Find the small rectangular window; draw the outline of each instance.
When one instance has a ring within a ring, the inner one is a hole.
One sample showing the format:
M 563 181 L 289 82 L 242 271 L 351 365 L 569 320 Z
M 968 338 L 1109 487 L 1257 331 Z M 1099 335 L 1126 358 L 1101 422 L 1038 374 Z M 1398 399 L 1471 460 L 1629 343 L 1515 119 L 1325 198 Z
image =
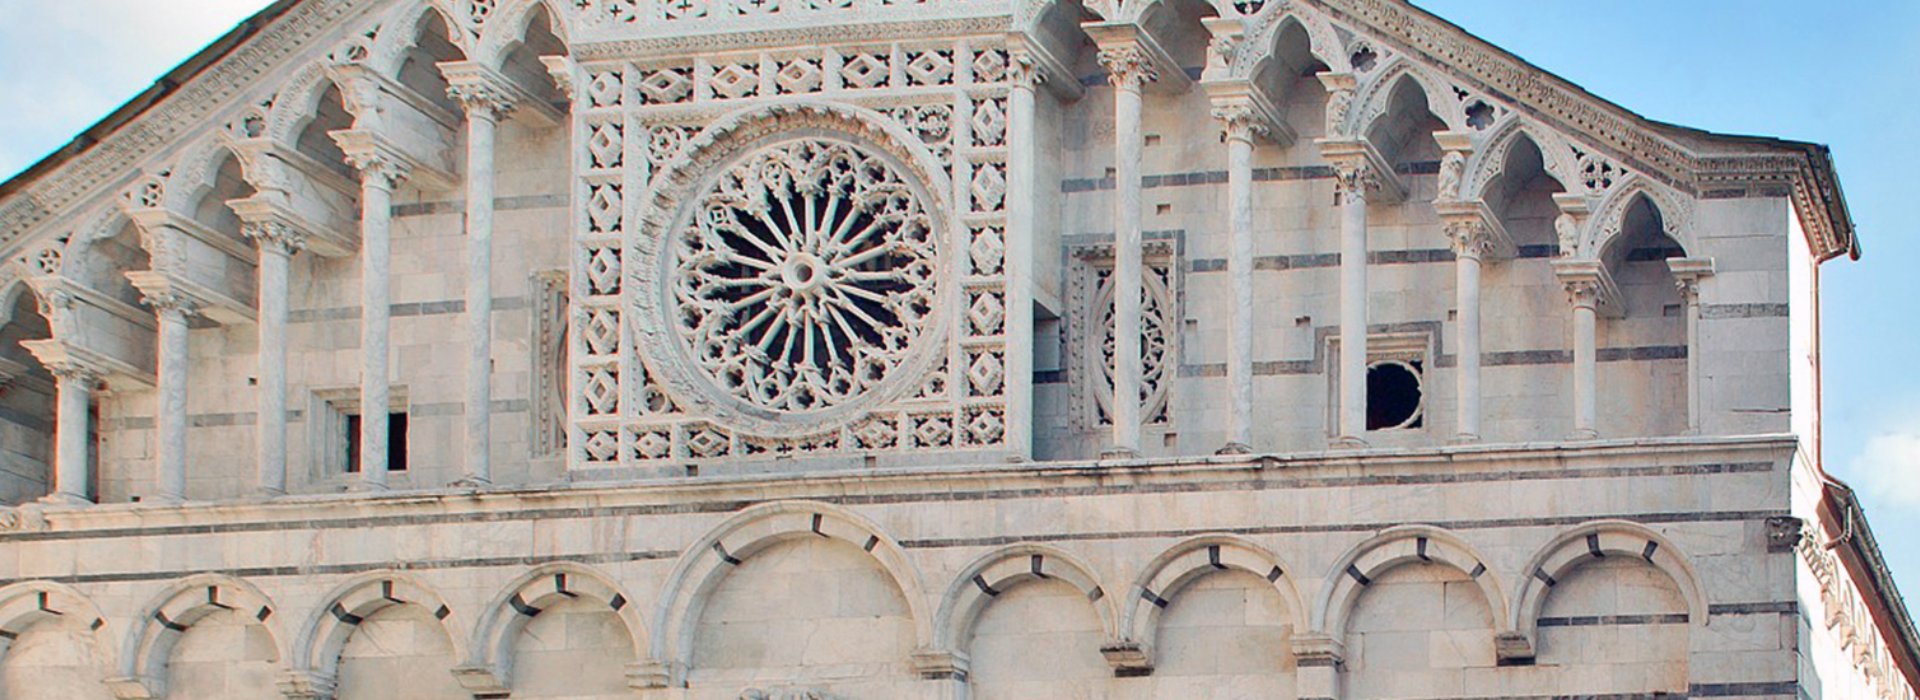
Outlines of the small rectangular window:
M 408 414 L 401 412 L 388 414 L 389 443 L 388 462 L 388 471 L 392 472 L 408 470 L 407 430 L 408 426 Z M 343 422 L 345 431 L 346 459 L 346 473 L 359 473 L 361 468 L 360 460 L 362 415 L 357 414 L 347 414 Z

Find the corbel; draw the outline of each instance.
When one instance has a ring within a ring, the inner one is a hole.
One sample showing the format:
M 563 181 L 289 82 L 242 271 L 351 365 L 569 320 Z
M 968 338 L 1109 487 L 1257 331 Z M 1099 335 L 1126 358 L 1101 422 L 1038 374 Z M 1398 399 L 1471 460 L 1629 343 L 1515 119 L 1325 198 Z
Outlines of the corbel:
M 322 257 L 334 258 L 351 257 L 356 251 L 355 241 L 338 231 L 313 223 L 295 211 L 279 198 L 263 192 L 248 198 L 228 201 L 228 205 L 245 225 L 276 225 L 288 227 L 297 233 L 306 245 L 306 249 Z
M 1444 228 L 1455 245 L 1481 244 L 1481 257 L 1486 260 L 1505 260 L 1513 258 L 1518 253 L 1515 243 L 1498 218 L 1482 200 L 1466 201 L 1435 201 L 1434 206 L 1443 223 Z M 1460 240 L 1456 233 L 1464 233 L 1484 240 Z
M 1041 84 L 1059 100 L 1070 103 L 1078 100 L 1084 96 L 1085 90 L 1078 77 L 1039 39 L 1023 32 L 1013 32 L 1008 35 L 1008 51 L 1012 60 L 1029 60 Z

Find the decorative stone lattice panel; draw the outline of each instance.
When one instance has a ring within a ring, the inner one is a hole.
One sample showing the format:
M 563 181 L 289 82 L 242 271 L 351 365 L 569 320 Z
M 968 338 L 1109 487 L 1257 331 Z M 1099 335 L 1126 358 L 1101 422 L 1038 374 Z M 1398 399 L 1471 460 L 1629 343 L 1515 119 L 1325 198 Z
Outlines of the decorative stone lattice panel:
M 573 468 L 597 469 L 730 459 L 1000 448 L 1006 433 L 1006 233 L 1007 55 L 1003 47 L 955 40 L 802 48 L 586 64 L 588 82 L 574 115 L 577 139 L 573 309 L 569 331 Z M 689 0 L 684 12 L 716 12 L 715 0 Z
M 1065 357 L 1071 358 L 1069 377 L 1076 424 L 1084 430 L 1112 424 L 1114 325 L 1113 245 L 1101 244 L 1074 249 L 1069 274 L 1068 327 L 1063 339 Z M 1179 353 L 1178 266 L 1173 244 L 1167 241 L 1147 241 L 1143 263 L 1141 348 L 1143 359 L 1141 394 L 1143 424 L 1156 425 L 1171 422 L 1171 388 L 1177 373 Z

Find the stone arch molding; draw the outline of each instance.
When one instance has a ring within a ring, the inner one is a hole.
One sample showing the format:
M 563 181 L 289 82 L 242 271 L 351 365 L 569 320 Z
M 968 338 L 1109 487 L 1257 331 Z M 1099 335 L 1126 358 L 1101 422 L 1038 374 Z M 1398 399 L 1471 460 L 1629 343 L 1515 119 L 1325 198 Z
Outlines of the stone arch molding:
M 1353 105 L 1346 116 L 1345 133 L 1358 138 L 1365 138 L 1376 124 L 1388 114 L 1393 93 L 1402 80 L 1410 80 L 1422 91 L 1429 111 L 1436 116 L 1451 130 L 1467 130 L 1463 104 L 1451 98 L 1452 85 L 1445 79 L 1403 55 L 1383 57 L 1383 65 L 1376 67 L 1357 89 Z
M 27 581 L 0 588 L 0 663 L 4 663 L 14 641 L 38 624 L 76 621 L 88 630 L 87 637 L 97 656 L 103 663 L 103 676 L 111 676 L 118 666 L 105 617 L 95 603 L 88 597 L 67 585 L 48 581 Z M 0 700 L 9 697 L 8 689 L 0 684 Z
M 1218 534 L 1199 536 L 1180 542 L 1154 558 L 1135 580 L 1121 603 L 1125 609 L 1120 628 L 1125 640 L 1137 644 L 1148 663 L 1153 664 L 1161 614 L 1186 587 L 1207 574 L 1226 571 L 1240 571 L 1258 576 L 1268 581 L 1286 604 L 1296 633 L 1308 631 L 1307 609 L 1287 566 L 1270 550 L 1239 536 Z
M 334 77 L 326 70 L 323 61 L 314 61 L 301 67 L 284 83 L 285 87 L 271 100 L 272 105 L 267 114 L 266 137 L 274 143 L 289 146 L 297 143 L 302 129 L 313 119 L 328 88 L 338 87 Z
M 1230 76 L 1236 78 L 1250 78 L 1259 74 L 1278 52 L 1278 40 L 1290 22 L 1299 25 L 1308 37 L 1310 53 L 1334 72 L 1347 72 L 1351 70 L 1350 60 L 1332 24 L 1323 16 L 1303 5 L 1290 2 L 1271 2 L 1244 20 L 1250 25 L 1246 40 L 1234 50 Z M 1233 2 L 1225 2 L 1226 7 L 1221 9 L 1222 16 L 1232 16 L 1239 12 Z
M 787 136 L 822 135 L 848 141 L 890 160 L 924 208 L 935 244 L 935 269 L 943 269 L 965 248 L 967 229 L 955 219 L 954 186 L 946 168 L 923 143 L 896 120 L 868 108 L 810 99 L 794 99 L 747 107 L 725 114 L 686 140 L 677 154 L 662 164 L 639 200 L 637 223 L 627 235 L 627 274 L 633 281 L 627 303 L 642 319 L 633 332 L 647 376 L 663 385 L 674 398 L 674 406 L 697 409 L 728 428 L 761 437 L 798 438 L 857 421 L 874 407 L 887 405 L 909 394 L 940 361 L 940 349 L 947 346 L 961 289 L 950 281 L 936 281 L 931 311 L 922 318 L 920 331 L 882 382 L 858 399 L 801 414 L 777 412 L 765 406 L 749 405 L 721 395 L 690 359 L 667 295 L 675 287 L 664 277 L 675 225 L 695 215 L 701 191 L 726 162 L 759 146 Z
M 1690 200 L 1685 196 L 1638 173 L 1631 173 L 1614 185 L 1600 201 L 1583 237 L 1581 256 L 1593 259 L 1602 259 L 1610 246 L 1623 235 L 1625 220 L 1635 201 L 1645 197 L 1659 214 L 1664 234 L 1681 247 L 1688 256 L 1699 256 L 1699 247 L 1693 236 Z
M 377 571 L 359 575 L 334 588 L 308 617 L 294 643 L 291 664 L 296 684 L 301 682 L 329 688 L 337 681 L 341 655 L 350 639 L 366 619 L 386 609 L 407 605 L 417 605 L 429 611 L 443 626 L 458 658 L 464 658 L 460 620 L 438 592 L 410 575 L 394 571 Z
M 1508 159 L 1513 149 L 1523 140 L 1531 142 L 1541 154 L 1544 172 L 1562 187 L 1563 191 L 1571 193 L 1584 191 L 1576 177 L 1577 161 L 1568 143 L 1555 132 L 1516 113 L 1510 113 L 1486 131 L 1474 153 L 1467 163 L 1460 199 L 1464 201 L 1482 201 L 1490 187 L 1504 175 Z
M 1709 609 L 1700 579 L 1688 556 L 1663 535 L 1643 525 L 1629 521 L 1605 520 L 1582 524 L 1557 535 L 1531 557 L 1521 575 L 1509 614 L 1526 646 L 1527 655 L 1538 648 L 1537 625 L 1540 613 L 1557 582 L 1586 563 L 1612 557 L 1624 557 L 1643 562 L 1663 572 L 1675 583 L 1686 603 L 1690 627 L 1699 628 L 1709 624 Z
M 1375 580 L 1401 566 L 1416 563 L 1448 566 L 1468 575 L 1478 586 L 1486 600 L 1492 617 L 1492 628 L 1496 634 L 1509 629 L 1507 597 L 1497 575 L 1488 568 L 1483 557 L 1461 537 L 1440 528 L 1424 525 L 1405 525 L 1387 529 L 1357 545 L 1337 561 L 1322 586 L 1313 614 L 1313 629 L 1336 640 L 1344 639 L 1348 619 L 1362 592 Z
M 509 582 L 486 607 L 475 628 L 471 645 L 460 656 L 468 661 L 454 672 L 464 686 L 473 692 L 507 692 L 511 687 L 515 643 L 526 626 L 547 609 L 570 600 L 585 600 L 605 606 L 620 618 L 630 637 L 632 663 L 628 670 L 630 676 L 634 675 L 647 648 L 645 641 L 648 632 L 633 598 L 611 576 L 584 564 L 561 562 L 539 566 Z
M 108 681 L 117 696 L 124 698 L 167 697 L 169 662 L 174 646 L 191 627 L 207 617 L 222 611 L 234 611 L 251 618 L 268 631 L 280 663 L 284 665 L 289 657 L 276 606 L 253 584 L 230 576 L 215 574 L 202 574 L 189 577 L 170 585 L 144 607 L 125 640 L 119 659 L 119 676 Z
M 1033 581 L 1057 580 L 1072 586 L 1086 598 L 1100 620 L 1104 639 L 1113 640 L 1119 636 L 1114 600 L 1101 585 L 1089 567 L 1071 554 L 1049 546 L 1034 544 L 1016 544 L 993 551 L 976 559 L 965 567 L 948 587 L 935 618 L 934 639 L 938 649 L 955 652 L 965 652 L 979 617 L 995 598 L 1015 587 Z
M 933 631 L 921 576 L 901 546 L 870 519 L 838 506 L 815 501 L 777 501 L 746 508 L 688 546 L 667 579 L 649 638 L 653 660 L 662 665 L 667 686 L 683 684 L 690 669 L 697 623 L 712 592 L 733 569 L 756 553 L 778 544 L 800 538 L 817 537 L 842 541 L 867 551 L 901 591 L 913 623 L 917 649 L 932 649 Z
M 556 0 L 503 0 L 493 11 L 486 23 L 478 40 L 474 42 L 471 58 L 491 68 L 499 68 L 506 60 L 509 53 L 525 36 L 536 10 L 545 7 L 549 20 L 551 32 L 564 43 L 570 43 L 568 22 L 572 15 Z M 463 4 L 471 4 L 474 0 L 462 0 Z

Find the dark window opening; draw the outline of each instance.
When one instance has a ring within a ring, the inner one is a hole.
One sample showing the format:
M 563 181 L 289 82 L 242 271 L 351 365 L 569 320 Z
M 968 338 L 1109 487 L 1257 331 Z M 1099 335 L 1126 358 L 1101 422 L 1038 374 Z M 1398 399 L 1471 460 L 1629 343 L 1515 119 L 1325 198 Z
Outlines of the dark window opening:
M 1372 364 L 1367 372 L 1367 430 L 1376 430 L 1423 427 L 1424 416 L 1422 409 L 1423 392 L 1421 384 L 1422 361 L 1385 361 Z
M 388 418 L 388 472 L 404 471 L 408 469 L 407 435 L 408 417 L 407 413 L 389 413 Z M 360 457 L 362 417 L 358 413 L 345 416 L 346 473 L 359 473 L 361 469 Z

